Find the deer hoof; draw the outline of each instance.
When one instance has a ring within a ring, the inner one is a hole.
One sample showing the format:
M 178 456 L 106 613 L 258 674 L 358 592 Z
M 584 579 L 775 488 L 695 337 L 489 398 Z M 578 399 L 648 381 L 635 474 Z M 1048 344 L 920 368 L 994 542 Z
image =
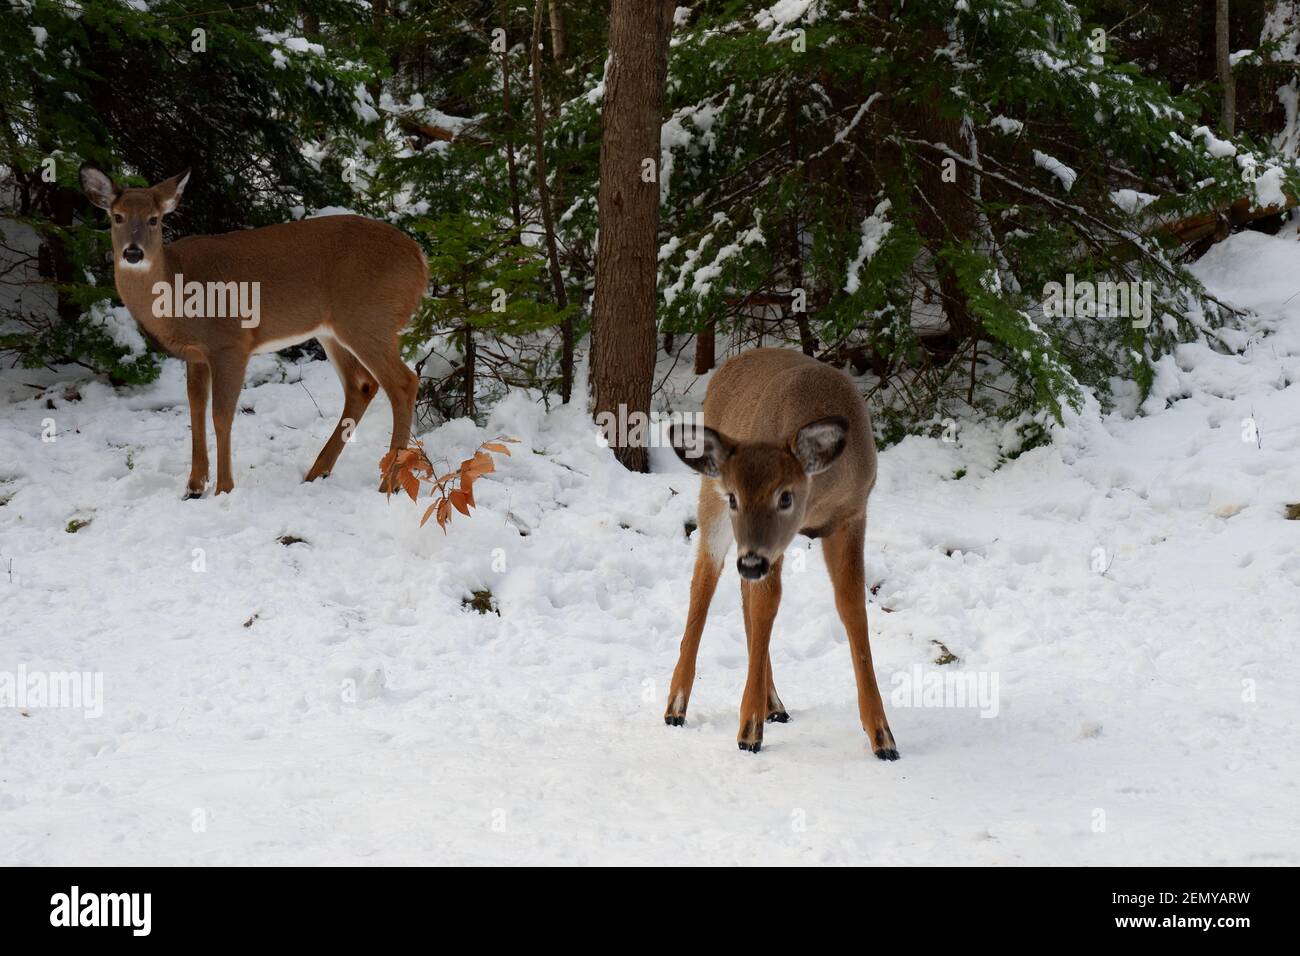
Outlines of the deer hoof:
M 783 723 L 787 723 L 790 719 L 789 713 L 784 710 L 777 710 L 769 713 L 766 719 L 770 723 L 774 722 Z
M 686 698 L 683 692 L 670 693 L 668 706 L 664 716 L 665 723 L 669 726 L 681 726 L 685 723 L 686 707 Z
M 874 737 L 873 751 L 878 759 L 886 761 L 894 761 L 899 759 L 899 754 L 891 731 L 885 728 L 876 730 Z
M 739 750 L 755 753 L 760 752 L 762 741 L 762 718 L 752 718 L 745 721 L 737 740 Z

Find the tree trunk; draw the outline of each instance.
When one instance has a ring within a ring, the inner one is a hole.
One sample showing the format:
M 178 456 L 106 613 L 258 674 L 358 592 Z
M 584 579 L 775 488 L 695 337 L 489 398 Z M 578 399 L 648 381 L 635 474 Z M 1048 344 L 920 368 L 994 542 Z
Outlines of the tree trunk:
M 694 369 L 695 374 L 701 375 L 710 371 L 716 366 L 716 319 L 709 319 L 696 338 Z
M 658 241 L 660 136 L 669 43 L 676 0 L 613 0 L 603 106 L 598 203 L 599 238 L 593 308 L 594 344 L 591 362 L 596 416 L 608 413 L 624 423 L 635 413 L 649 415 L 657 350 L 657 247 Z M 612 444 L 617 460 L 632 471 L 645 471 L 648 465 L 647 447 Z M 655 172 L 650 183 L 642 178 L 645 167 Z
M 560 0 L 547 0 L 553 61 L 559 62 L 565 58 L 566 52 L 566 41 L 562 13 L 560 6 Z
M 1216 54 L 1215 50 L 1216 34 L 1216 20 L 1217 0 L 1198 0 L 1199 11 L 1198 24 L 1198 37 L 1195 79 L 1207 84 L 1214 82 L 1216 74 Z
M 946 176 L 942 161 L 922 164 L 915 197 L 917 227 L 934 264 L 943 310 L 951 332 L 959 344 L 980 334 L 978 319 L 972 314 L 955 271 L 941 255 L 946 246 L 968 243 L 977 233 L 975 214 L 968 195 L 972 175 L 966 169 L 956 169 L 953 175 Z M 961 118 L 942 115 L 936 107 L 929 106 L 895 119 L 902 124 L 915 126 L 918 137 L 932 143 L 944 143 L 957 150 L 964 141 Z M 929 34 L 936 50 L 948 42 L 943 26 L 935 24 Z
M 1222 91 L 1221 126 L 1226 135 L 1231 136 L 1235 133 L 1236 96 L 1235 82 L 1230 61 L 1229 8 L 1229 0 L 1217 0 L 1216 9 L 1216 58 L 1218 77 Z
M 512 105 L 509 64 L 509 48 L 507 44 L 500 54 L 502 77 L 503 107 L 506 118 L 506 153 L 508 177 L 513 224 L 516 232 L 522 231 L 522 218 L 518 177 L 515 152 L 515 123 Z M 506 17 L 503 3 L 502 22 L 502 30 L 506 29 Z
M 791 304 L 795 301 L 795 289 L 802 288 L 804 279 L 802 268 L 802 243 L 797 203 L 791 213 L 788 238 L 789 276 Z M 799 143 L 799 106 L 796 88 L 792 86 L 787 95 L 787 131 L 791 162 L 801 180 L 806 182 L 806 173 L 802 170 Z M 807 307 L 794 312 L 802 351 L 810 357 L 816 354 L 816 342 L 812 334 Z M 802 300 L 806 306 L 807 298 L 806 292 Z
M 475 413 L 476 345 L 475 346 L 473 327 L 467 323 L 463 327 L 464 364 L 463 368 L 464 382 L 464 391 L 463 414 L 471 419 Z
M 549 268 L 556 305 L 561 311 L 567 308 L 568 302 L 558 252 L 550 190 L 547 180 L 544 128 L 545 116 L 541 80 L 541 48 L 544 0 L 536 0 L 533 25 L 531 63 L 537 183 L 545 236 Z M 562 402 L 566 404 L 570 401 L 574 374 L 574 319 L 568 315 L 562 324 L 561 389 Z

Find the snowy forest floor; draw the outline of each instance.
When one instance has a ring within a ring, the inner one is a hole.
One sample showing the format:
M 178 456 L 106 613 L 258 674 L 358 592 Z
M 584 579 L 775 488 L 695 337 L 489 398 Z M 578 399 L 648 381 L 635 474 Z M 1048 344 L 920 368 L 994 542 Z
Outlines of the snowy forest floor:
M 170 361 L 155 386 L 119 392 L 88 378 L 5 371 L 0 382 L 0 670 L 103 672 L 103 716 L 68 708 L 0 707 L 0 864 L 709 863 L 1010 864 L 1300 864 L 1294 795 L 1300 791 L 1300 521 L 1286 521 L 1285 506 L 1300 499 L 1300 243 L 1246 232 L 1215 247 L 1196 267 L 1213 292 L 1260 315 L 1241 356 L 1189 344 L 1166 362 L 1145 417 L 1073 416 L 1055 443 L 1002 463 L 995 430 L 967 427 L 955 444 L 913 437 L 882 452 L 867 544 L 872 648 L 901 761 L 874 760 L 858 722 L 850 657 L 817 544 L 797 538 L 772 643 L 775 680 L 793 720 L 768 727 L 760 755 L 739 752 L 734 742 L 746 657 L 736 573 L 730 561 L 706 628 L 687 726 L 666 728 L 661 714 L 681 632 L 694 551 L 683 526 L 694 514 L 697 479 L 660 448 L 651 476 L 622 472 L 578 409 L 544 410 L 516 394 L 497 407 L 485 429 L 457 420 L 422 437 L 433 455 L 459 462 L 482 439 L 506 432 L 523 440 L 476 489 L 480 509 L 441 531 L 416 527 L 424 506 L 374 491 L 391 420 L 385 400 L 376 402 L 329 480 L 300 484 L 341 407 L 330 365 L 255 360 L 235 428 L 236 493 L 181 501 L 190 450 L 182 365 Z M 917 669 L 996 682 L 996 708 L 899 706 L 894 687 Z M 461 603 L 475 590 L 490 589 L 500 613 L 478 614 Z M 1245 418 L 1258 422 L 1259 441 L 1242 440 Z M 42 442 L 43 419 L 54 419 L 58 440 Z

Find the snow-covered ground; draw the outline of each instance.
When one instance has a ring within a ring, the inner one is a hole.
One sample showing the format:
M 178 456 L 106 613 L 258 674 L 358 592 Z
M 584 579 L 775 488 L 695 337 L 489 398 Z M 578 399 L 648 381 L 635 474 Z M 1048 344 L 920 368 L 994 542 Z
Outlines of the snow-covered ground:
M 793 720 L 768 727 L 760 755 L 738 752 L 734 740 L 746 659 L 736 574 L 729 566 L 706 629 L 687 726 L 667 728 L 661 718 L 683 620 L 694 549 L 682 530 L 693 512 L 697 479 L 660 449 L 649 477 L 619 470 L 578 410 L 546 412 L 517 395 L 500 405 L 485 430 L 459 420 L 423 436 L 429 450 L 455 462 L 495 433 L 520 436 L 515 455 L 476 487 L 479 511 L 440 530 L 416 527 L 423 506 L 374 492 L 390 424 L 387 403 L 377 400 L 330 480 L 299 482 L 335 422 L 341 398 L 330 366 L 257 360 L 235 425 L 236 493 L 182 501 L 190 444 L 181 366 L 169 362 L 158 385 L 122 392 L 83 378 L 74 401 L 48 376 L 7 370 L 0 383 L 0 674 L 84 671 L 102 674 L 102 716 L 70 708 L 0 707 L 0 863 L 593 863 L 1300 864 L 1300 693 L 1300 524 L 1283 513 L 1300 495 L 1300 260 L 1295 238 L 1245 233 L 1217 246 L 1196 268 L 1214 292 L 1261 315 L 1241 356 L 1188 345 L 1163 369 L 1152 414 L 1133 419 L 1074 416 L 1053 445 L 1000 464 L 996 432 L 968 428 L 956 443 L 912 438 L 883 452 L 868 541 L 872 646 L 901 761 L 874 760 L 858 724 L 851 664 L 818 546 L 797 538 L 772 646 L 775 680 Z M 924 679 L 956 674 L 989 694 L 982 707 L 901 706 L 895 698 L 920 667 Z M 489 588 L 501 613 L 479 615 L 461 601 Z

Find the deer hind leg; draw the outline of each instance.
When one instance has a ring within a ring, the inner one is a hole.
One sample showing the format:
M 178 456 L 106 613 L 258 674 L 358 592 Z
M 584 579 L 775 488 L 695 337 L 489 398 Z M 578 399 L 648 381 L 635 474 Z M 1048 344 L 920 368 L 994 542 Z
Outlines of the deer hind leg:
M 691 584 L 688 614 L 678 659 L 669 689 L 665 723 L 671 726 L 683 725 L 694 680 L 698 647 L 709 609 L 732 538 L 730 522 L 723 510 L 721 497 L 710 481 L 702 482 L 698 509 L 699 533 L 696 560 Z
M 781 577 L 783 558 L 778 558 L 767 575 L 759 581 L 741 580 L 742 599 L 747 604 L 746 623 L 748 651 L 748 673 L 740 710 L 740 724 L 737 740 L 739 749 L 756 753 L 760 750 L 763 737 L 763 726 L 771 711 L 772 690 L 769 645 L 773 623 L 778 610 L 782 592 Z
M 351 437 L 377 391 L 380 385 L 353 354 L 332 338 L 323 336 L 319 340 L 335 368 L 344 389 L 344 407 L 338 424 L 306 476 L 304 481 L 312 481 L 330 474 L 345 444 Z
M 217 480 L 214 494 L 228 493 L 234 488 L 231 452 L 231 433 L 247 362 L 247 355 L 232 350 L 212 354 L 209 361 L 212 381 L 212 410 L 217 452 Z
M 191 420 L 192 442 L 192 463 L 185 498 L 190 499 L 201 497 L 206 487 L 209 475 L 209 462 L 207 445 L 206 418 L 211 386 L 211 372 L 205 361 L 187 361 L 187 394 Z
M 897 760 L 899 754 L 886 718 L 874 671 L 869 643 L 866 600 L 864 559 L 865 517 L 852 522 L 824 539 L 824 553 L 834 588 L 836 607 L 847 633 L 855 673 L 861 722 L 876 756 L 883 760 Z
M 409 443 L 410 431 L 420 379 L 401 359 L 399 338 L 396 333 L 370 334 L 363 332 L 345 337 L 336 329 L 339 341 L 365 368 L 382 387 L 392 406 L 393 428 L 390 449 L 406 448 Z M 394 475 L 384 475 L 379 490 L 389 494 L 396 488 Z

